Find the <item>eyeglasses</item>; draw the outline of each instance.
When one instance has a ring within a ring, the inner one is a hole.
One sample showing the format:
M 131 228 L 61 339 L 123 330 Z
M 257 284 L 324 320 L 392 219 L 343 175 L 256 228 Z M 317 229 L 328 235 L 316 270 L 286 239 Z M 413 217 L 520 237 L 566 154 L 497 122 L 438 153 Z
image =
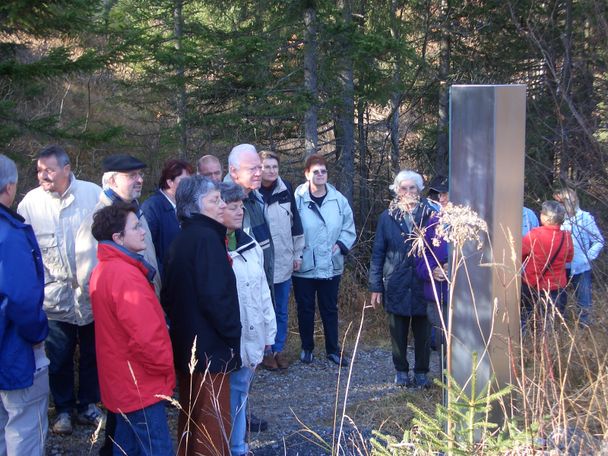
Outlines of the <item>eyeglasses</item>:
M 139 171 L 134 171 L 130 172 L 119 172 L 116 174 L 120 174 L 125 176 L 130 180 L 136 180 L 139 178 L 144 179 L 145 175 L 143 172 Z
M 248 168 L 244 168 L 247 172 L 251 174 L 255 174 L 261 172 L 262 170 L 263 169 L 261 165 L 259 165 L 254 167 Z
M 315 169 L 314 171 L 313 169 L 313 174 L 316 175 L 323 175 L 327 174 L 327 170 L 325 169 Z

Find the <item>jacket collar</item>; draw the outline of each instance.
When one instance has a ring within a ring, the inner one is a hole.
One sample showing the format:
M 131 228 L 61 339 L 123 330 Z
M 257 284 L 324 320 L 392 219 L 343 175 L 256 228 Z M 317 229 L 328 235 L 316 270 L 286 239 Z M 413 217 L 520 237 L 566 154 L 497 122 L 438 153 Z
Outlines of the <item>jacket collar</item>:
M 156 272 L 155 268 L 151 264 L 146 261 L 142 255 L 130 251 L 122 246 L 119 245 L 112 241 L 101 241 L 98 245 L 98 251 L 97 255 L 100 261 L 115 258 L 119 258 L 126 262 L 135 266 L 143 272 L 149 282 L 152 283 Z
M 295 192 L 296 196 L 300 197 L 306 202 L 312 202 L 312 199 L 310 198 L 309 183 L 305 182 L 298 187 Z M 325 198 L 326 202 L 328 200 L 337 199 L 337 192 L 336 188 L 332 185 L 326 182 L 326 188 L 327 192 Z
M 255 242 L 251 236 L 247 234 L 244 230 L 238 228 L 235 232 L 236 238 L 236 242 L 237 246 L 235 252 L 240 254 L 255 247 Z
M 15 226 L 21 226 L 25 224 L 25 220 L 22 216 L 12 209 L 0 203 L 0 215 L 4 216 L 9 222 Z
M 192 225 L 197 226 L 204 226 L 208 227 L 216 232 L 223 238 L 225 238 L 227 229 L 224 225 L 209 217 L 205 215 L 198 213 L 194 213 L 189 217 L 185 217 L 180 220 L 183 228 L 187 228 L 187 227 Z
M 110 202 L 111 205 L 117 202 L 124 202 L 124 200 L 114 191 L 110 188 L 104 189 L 102 194 L 106 196 Z M 134 206 L 136 214 L 139 219 L 143 214 L 140 207 L 138 200 L 133 200 L 130 204 Z

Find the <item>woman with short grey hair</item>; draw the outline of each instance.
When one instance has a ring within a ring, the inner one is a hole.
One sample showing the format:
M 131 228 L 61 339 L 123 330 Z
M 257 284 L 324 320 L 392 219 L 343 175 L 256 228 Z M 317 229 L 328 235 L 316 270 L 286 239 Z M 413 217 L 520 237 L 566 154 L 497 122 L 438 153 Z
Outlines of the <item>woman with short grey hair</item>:
M 428 223 L 435 210 L 426 199 L 419 196 L 423 187 L 422 176 L 411 170 L 402 170 L 397 175 L 391 188 L 395 193 L 395 197 L 391 202 L 388 209 L 381 213 L 377 226 L 373 247 L 369 271 L 369 280 L 370 302 L 375 309 L 382 303 L 387 313 L 391 340 L 393 362 L 395 369 L 395 384 L 402 387 L 412 387 L 427 388 L 431 385 L 428 378 L 430 355 L 430 330 L 427 314 L 427 304 L 424 296 L 423 283 L 416 275 L 415 257 L 410 254 L 415 237 Z M 414 359 L 413 378 L 410 374 L 410 364 L 407 358 L 407 346 L 410 330 L 414 337 Z
M 181 231 L 174 240 L 165 259 L 165 275 L 163 279 L 162 302 L 167 311 L 170 321 L 170 331 L 179 386 L 179 397 L 182 411 L 178 421 L 178 455 L 193 454 L 209 454 L 211 448 L 221 454 L 231 454 L 225 436 L 231 435 L 229 373 L 241 367 L 240 346 L 241 329 L 236 281 L 226 247 L 226 228 L 222 223 L 226 205 L 222 199 L 217 184 L 205 177 L 196 175 L 182 179 L 176 193 L 177 214 L 181 221 Z M 193 349 L 195 348 L 193 374 L 189 374 Z
M 211 192 L 217 192 L 217 197 L 221 199 L 219 192 L 219 184 L 206 177 L 198 175 L 193 175 L 180 181 L 180 184 L 176 192 L 176 210 L 178 219 L 182 220 L 186 218 L 190 218 L 192 214 L 203 213 L 203 207 L 201 207 L 201 200 Z
M 388 188 L 396 193 L 398 193 L 402 182 L 407 181 L 411 181 L 416 185 L 418 194 L 420 194 L 424 188 L 422 176 L 414 171 L 405 169 L 399 172 L 395 177 L 392 185 Z
M 566 264 L 572 260 L 574 252 L 573 244 L 570 232 L 560 230 L 565 216 L 565 209 L 561 203 L 554 201 L 544 201 L 540 216 L 541 226 L 533 229 L 526 234 L 522 241 L 522 259 L 524 266 L 522 281 L 522 307 L 521 311 L 522 325 L 526 323 L 532 314 L 540 311 L 539 315 L 544 315 L 543 301 L 551 311 L 553 307 L 562 314 L 564 310 L 560 305 L 559 297 L 567 283 Z

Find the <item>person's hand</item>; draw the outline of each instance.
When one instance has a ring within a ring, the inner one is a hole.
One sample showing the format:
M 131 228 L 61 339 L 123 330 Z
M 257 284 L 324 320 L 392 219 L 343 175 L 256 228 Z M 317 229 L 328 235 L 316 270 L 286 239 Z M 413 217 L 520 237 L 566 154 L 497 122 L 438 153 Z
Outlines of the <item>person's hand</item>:
M 302 261 L 301 259 L 297 259 L 293 261 L 293 271 L 299 271 L 300 267 L 301 267 Z
M 380 304 L 381 306 L 382 300 L 382 293 L 378 292 L 372 292 L 371 295 L 370 299 L 370 303 L 374 309 L 377 309 Z
M 440 266 L 438 266 L 433 269 L 432 274 L 433 277 L 435 281 L 442 282 L 448 279 L 446 278 L 445 270 Z

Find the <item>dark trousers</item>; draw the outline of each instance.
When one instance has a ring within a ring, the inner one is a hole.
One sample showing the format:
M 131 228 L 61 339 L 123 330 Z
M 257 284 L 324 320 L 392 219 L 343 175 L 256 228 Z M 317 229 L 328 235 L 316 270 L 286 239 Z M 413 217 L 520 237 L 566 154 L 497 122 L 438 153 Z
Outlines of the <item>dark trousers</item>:
M 425 373 L 429 372 L 430 353 L 430 326 L 426 316 L 404 316 L 388 313 L 389 326 L 391 338 L 393 362 L 396 370 L 402 372 L 408 372 L 410 367 L 407 358 L 407 343 L 410 326 L 412 330 L 414 339 L 415 362 L 414 373 Z
M 317 302 L 322 320 L 325 338 L 325 346 L 327 354 L 340 354 L 338 339 L 338 312 L 337 303 L 339 286 L 341 275 L 328 279 L 316 279 L 293 277 L 294 296 L 297 304 L 298 323 L 302 349 L 310 351 L 314 350 L 314 329 L 316 304 Z
M 549 310 L 549 317 L 554 309 L 563 316 L 565 308 L 560 305 L 563 302 L 561 297 L 567 294 L 564 290 L 560 289 L 548 291 L 548 296 L 549 300 L 547 302 L 547 291 L 537 289 L 533 288 L 522 282 L 521 289 L 521 305 L 520 309 L 521 317 L 521 324 L 523 329 L 535 313 L 540 322 L 545 318 L 545 309 Z
M 96 361 L 94 330 L 94 323 L 81 326 L 59 321 L 49 320 L 49 333 L 45 343 L 47 354 L 50 361 L 49 370 L 49 383 L 57 413 L 67 412 L 71 413 L 75 407 L 80 412 L 85 410 L 89 404 L 99 402 L 100 397 Z M 74 355 L 77 344 L 79 348 L 79 375 L 78 402 L 76 402 L 74 379 Z

